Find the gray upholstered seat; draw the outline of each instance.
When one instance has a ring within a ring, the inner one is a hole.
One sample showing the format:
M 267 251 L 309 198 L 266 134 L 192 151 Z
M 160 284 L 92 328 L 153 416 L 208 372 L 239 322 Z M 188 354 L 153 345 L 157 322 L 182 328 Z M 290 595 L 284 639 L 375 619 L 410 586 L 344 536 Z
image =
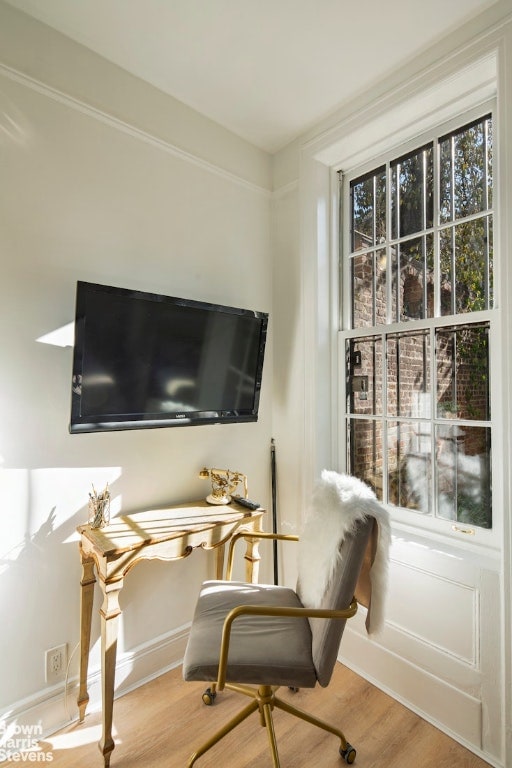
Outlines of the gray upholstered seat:
M 271 684 L 313 688 L 317 680 L 312 655 L 311 629 L 307 617 L 296 618 L 281 616 L 242 616 L 234 622 L 231 637 L 226 680 L 233 683 L 264 684 L 271 680 Z M 280 607 L 302 607 L 301 603 L 296 593 L 290 589 L 265 585 L 256 585 L 237 582 L 207 581 L 202 587 L 196 609 L 183 667 L 185 680 L 217 681 L 221 640 L 224 621 L 230 610 L 239 604 Z

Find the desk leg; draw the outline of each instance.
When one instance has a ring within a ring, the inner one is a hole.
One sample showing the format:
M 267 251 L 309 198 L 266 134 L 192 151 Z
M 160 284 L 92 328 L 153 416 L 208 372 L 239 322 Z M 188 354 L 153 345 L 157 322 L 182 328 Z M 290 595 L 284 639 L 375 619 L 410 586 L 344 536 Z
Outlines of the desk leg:
M 121 612 L 119 605 L 119 594 L 123 584 L 123 579 L 110 583 L 101 582 L 103 593 L 103 603 L 100 611 L 101 621 L 101 646 L 103 725 L 102 737 L 98 745 L 100 750 L 103 755 L 105 768 L 109 767 L 111 754 L 115 746 L 112 736 L 114 690 L 119 616 Z
M 259 545 L 260 539 L 246 538 L 246 552 L 244 558 L 246 562 L 246 581 L 249 583 L 257 584 L 259 577 L 259 563 L 261 559 L 261 556 L 259 552 Z M 262 530 L 262 521 L 260 517 L 254 521 L 251 533 L 256 534 Z
M 224 577 L 224 565 L 225 549 L 225 545 L 221 544 L 215 548 L 215 566 L 216 574 L 215 578 L 218 580 L 222 580 Z
M 87 705 L 89 701 L 87 686 L 88 665 L 89 659 L 92 613 L 94 594 L 94 589 L 96 580 L 94 572 L 94 560 L 86 555 L 80 546 L 80 553 L 82 569 L 80 600 L 80 672 L 79 692 L 77 703 L 79 711 L 79 722 L 83 722 Z

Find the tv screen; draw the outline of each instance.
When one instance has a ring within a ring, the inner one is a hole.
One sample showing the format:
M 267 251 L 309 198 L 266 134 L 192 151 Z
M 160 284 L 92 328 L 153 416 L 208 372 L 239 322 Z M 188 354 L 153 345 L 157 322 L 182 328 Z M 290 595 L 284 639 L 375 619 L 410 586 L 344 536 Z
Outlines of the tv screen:
M 70 433 L 157 427 L 257 421 L 268 318 L 266 313 L 79 281 L 77 285 Z

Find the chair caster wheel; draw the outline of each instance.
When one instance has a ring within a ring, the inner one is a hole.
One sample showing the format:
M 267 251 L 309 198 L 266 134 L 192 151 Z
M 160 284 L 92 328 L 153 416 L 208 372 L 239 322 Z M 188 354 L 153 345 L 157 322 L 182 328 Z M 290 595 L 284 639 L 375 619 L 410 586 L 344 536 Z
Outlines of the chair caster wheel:
M 298 687 L 288 686 L 290 687 L 288 687 L 291 692 L 296 693 L 300 690 Z
M 216 697 L 216 692 L 211 690 L 211 688 L 207 688 L 202 695 L 202 700 L 205 705 L 209 706 L 213 705 L 214 702 Z
M 356 756 L 356 750 L 347 742 L 345 749 L 340 748 L 339 752 L 341 756 L 347 764 L 353 764 L 355 760 Z

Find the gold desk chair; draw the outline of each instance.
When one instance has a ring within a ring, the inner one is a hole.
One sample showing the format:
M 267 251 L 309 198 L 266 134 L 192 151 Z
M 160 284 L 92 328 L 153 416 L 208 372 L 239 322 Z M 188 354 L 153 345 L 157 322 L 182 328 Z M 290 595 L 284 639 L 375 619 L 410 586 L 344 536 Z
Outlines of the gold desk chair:
M 339 729 L 291 705 L 275 695 L 280 685 L 292 688 L 313 688 L 318 683 L 325 688 L 330 682 L 346 620 L 357 612 L 357 603 L 353 596 L 376 520 L 365 513 L 342 539 L 331 577 L 319 605 L 313 608 L 305 608 L 301 597 L 300 575 L 296 590 L 281 586 L 252 584 L 228 581 L 208 581 L 203 584 L 198 600 L 184 660 L 183 673 L 185 681 L 210 681 L 214 684 L 203 696 L 204 703 L 212 703 L 217 690 L 230 689 L 249 697 L 251 701 L 221 729 L 194 752 L 187 763 L 188 768 L 251 714 L 258 711 L 260 723 L 267 730 L 274 768 L 280 767 L 272 714 L 275 707 L 296 716 L 337 736 L 340 742 L 339 753 L 349 765 L 355 761 L 356 752 Z M 263 538 L 298 539 L 277 534 L 263 534 Z M 232 553 L 230 549 L 228 571 L 232 561 Z

